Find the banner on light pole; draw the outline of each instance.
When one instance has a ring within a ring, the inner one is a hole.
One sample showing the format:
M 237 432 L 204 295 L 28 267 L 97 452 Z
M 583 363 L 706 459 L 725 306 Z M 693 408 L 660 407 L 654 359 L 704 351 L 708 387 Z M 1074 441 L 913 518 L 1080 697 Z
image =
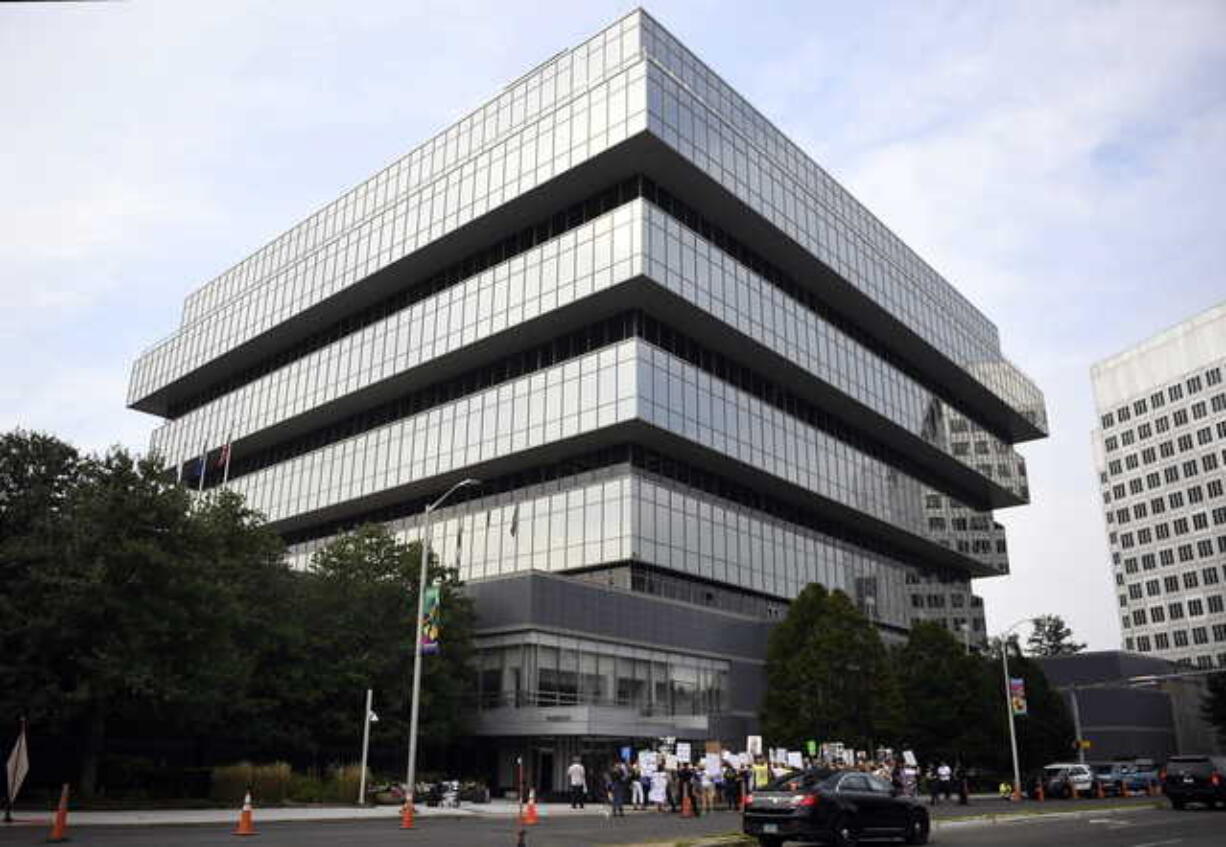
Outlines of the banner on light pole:
M 1009 691 L 1012 714 L 1023 716 L 1028 714 L 1027 704 L 1025 691 L 1024 680 L 1020 678 L 1011 678 L 1009 681 Z
M 422 632 L 420 650 L 423 655 L 428 655 L 437 653 L 439 649 L 440 622 L 439 618 L 440 594 L 438 585 L 430 585 L 425 588 L 423 609 Z

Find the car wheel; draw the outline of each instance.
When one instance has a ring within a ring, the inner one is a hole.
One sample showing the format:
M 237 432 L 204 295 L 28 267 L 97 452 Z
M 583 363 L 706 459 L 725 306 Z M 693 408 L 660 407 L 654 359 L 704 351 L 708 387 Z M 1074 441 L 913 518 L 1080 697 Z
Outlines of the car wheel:
M 836 819 L 833 828 L 833 844 L 837 847 L 856 847 L 858 840 L 858 834 L 854 828 L 851 818 L 845 814 Z
M 777 837 L 765 836 L 759 836 L 758 841 L 760 847 L 782 847 L 783 841 Z
M 919 813 L 913 816 L 908 826 L 905 842 L 910 845 L 923 845 L 928 843 L 930 831 L 930 821 L 928 815 Z
M 1176 810 L 1183 810 L 1187 802 L 1181 799 L 1177 800 L 1172 797 L 1171 802 L 1172 808 Z

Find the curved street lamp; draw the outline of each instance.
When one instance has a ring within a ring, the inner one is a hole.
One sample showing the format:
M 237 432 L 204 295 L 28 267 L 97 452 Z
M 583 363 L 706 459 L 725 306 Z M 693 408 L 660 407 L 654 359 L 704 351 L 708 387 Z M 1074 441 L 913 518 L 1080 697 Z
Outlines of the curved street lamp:
M 427 571 L 430 548 L 431 515 L 438 508 L 455 492 L 464 487 L 479 485 L 481 480 L 473 478 L 465 478 L 455 484 L 424 509 L 423 535 L 418 586 L 416 632 L 414 644 L 414 667 L 412 689 L 409 749 L 406 782 L 406 801 L 411 807 L 415 800 L 415 785 L 421 670 L 422 661 L 421 642 L 423 630 L 424 598 L 428 575 Z
M 1012 798 L 1015 802 L 1021 800 L 1021 783 L 1015 725 L 1015 716 L 1010 694 L 1010 680 L 1007 659 L 1008 636 L 1017 627 L 1025 623 L 1031 623 L 1036 619 L 1028 617 L 1019 620 L 1005 628 L 999 636 L 1000 642 L 1006 711 L 1008 715 L 1014 780 Z

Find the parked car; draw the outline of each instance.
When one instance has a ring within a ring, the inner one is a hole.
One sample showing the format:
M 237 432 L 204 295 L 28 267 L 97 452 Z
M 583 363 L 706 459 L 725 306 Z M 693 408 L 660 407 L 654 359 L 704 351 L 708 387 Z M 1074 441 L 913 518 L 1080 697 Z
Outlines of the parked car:
M 1161 772 L 1161 780 L 1164 793 L 1168 796 L 1174 809 L 1183 809 L 1187 803 L 1204 803 L 1212 807 L 1219 802 L 1226 803 L 1226 757 L 1209 755 L 1178 755 L 1170 758 Z
M 1111 796 L 1125 796 L 1129 793 L 1138 792 L 1146 792 L 1158 782 L 1157 772 L 1149 760 L 1091 763 L 1090 766 L 1096 783 L 1102 785 L 1104 794 Z
M 743 814 L 742 830 L 757 839 L 761 847 L 779 847 L 787 841 L 817 842 L 842 847 L 850 847 L 863 838 L 896 837 L 910 844 L 926 844 L 929 836 L 930 821 L 927 809 L 915 799 L 896 792 L 891 783 L 872 774 L 816 768 L 791 773 L 748 795 Z
M 1045 795 L 1050 798 L 1071 798 L 1075 793 L 1084 795 L 1094 791 L 1094 776 L 1089 766 L 1078 763 L 1054 763 L 1045 766 L 1038 778 L 1042 784 Z

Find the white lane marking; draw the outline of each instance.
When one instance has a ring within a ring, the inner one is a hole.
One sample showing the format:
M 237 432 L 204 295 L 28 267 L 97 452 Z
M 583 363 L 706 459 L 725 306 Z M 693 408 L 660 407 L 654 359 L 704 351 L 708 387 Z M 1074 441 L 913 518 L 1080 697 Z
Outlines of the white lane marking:
M 1143 844 L 1133 845 L 1133 847 L 1162 847 L 1165 845 L 1171 845 L 1181 843 L 1184 839 L 1180 838 L 1144 843 Z

